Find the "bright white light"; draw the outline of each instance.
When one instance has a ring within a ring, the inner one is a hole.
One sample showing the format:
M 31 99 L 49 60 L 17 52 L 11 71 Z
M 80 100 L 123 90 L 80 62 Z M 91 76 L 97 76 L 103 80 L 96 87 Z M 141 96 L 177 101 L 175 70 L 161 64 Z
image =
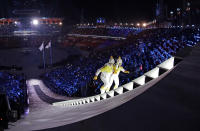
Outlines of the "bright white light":
M 145 23 L 143 23 L 143 27 L 146 27 L 148 25 Z
M 38 25 L 39 23 L 39 21 L 35 19 L 32 21 L 33 25 Z
M 178 8 L 177 7 L 177 11 L 180 11 L 182 9 Z
M 16 21 L 13 23 L 18 24 L 18 22 Z
M 59 25 L 62 25 L 62 22 L 60 22 Z
M 137 23 L 137 26 L 140 26 L 140 23 Z

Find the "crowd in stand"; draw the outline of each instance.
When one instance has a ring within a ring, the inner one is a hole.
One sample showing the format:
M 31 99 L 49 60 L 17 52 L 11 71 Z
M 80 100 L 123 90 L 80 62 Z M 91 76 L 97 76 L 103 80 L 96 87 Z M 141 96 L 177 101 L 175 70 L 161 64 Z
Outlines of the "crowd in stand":
M 80 37 L 70 36 L 71 37 L 67 37 L 64 42 L 61 43 L 61 45 L 65 47 L 68 46 L 74 46 L 78 47 L 83 50 L 90 51 L 96 49 L 101 49 L 108 46 L 109 45 L 117 44 L 121 41 L 117 40 L 104 39 L 98 38 L 91 38 L 87 37 L 89 38 Z
M 22 35 L 30 35 L 31 32 L 33 36 L 34 35 L 60 35 L 61 29 L 62 26 L 57 24 L 41 24 L 38 28 L 38 26 L 29 25 L 28 23 L 24 24 L 21 24 L 20 26 L 13 23 L 14 24 L 6 24 L 4 25 L 0 24 L 0 36 L 5 36 Z
M 18 119 L 20 118 L 20 114 L 24 112 L 24 110 L 28 103 L 27 102 L 27 92 L 25 76 L 23 74 L 21 75 L 16 75 L 10 74 L 6 72 L 0 72 L 0 93 L 2 94 L 6 94 L 8 97 L 11 109 L 12 110 L 16 110 L 18 114 Z
M 196 29 L 178 29 L 172 28 L 170 29 L 155 29 L 145 30 L 138 34 L 133 36 L 128 37 L 127 40 L 121 42 L 121 44 L 117 46 L 107 50 L 96 52 L 98 51 L 92 51 L 88 57 L 81 57 L 75 61 L 69 63 L 61 68 L 55 69 L 45 74 L 44 79 L 48 84 L 50 89 L 54 92 L 62 95 L 71 96 L 80 96 L 93 95 L 99 93 L 99 89 L 102 84 L 98 81 L 93 81 L 93 77 L 95 74 L 96 70 L 103 66 L 108 60 L 111 55 L 115 57 L 121 56 L 123 61 L 123 67 L 131 72 L 129 75 L 123 75 L 123 73 L 119 76 L 120 80 L 120 84 L 122 85 L 128 82 L 150 70 L 167 59 L 176 54 L 179 50 L 188 46 L 194 46 L 198 40 L 194 38 L 200 31 Z M 100 32 L 102 32 L 100 28 Z
M 75 34 L 88 35 L 95 35 L 106 36 L 121 37 L 127 37 L 129 35 L 133 35 L 137 32 L 141 30 L 139 29 L 134 28 L 122 27 L 110 27 L 108 28 L 77 28 L 72 31 L 71 34 Z
M 121 37 L 127 37 L 138 33 L 142 30 L 140 29 L 133 28 L 123 27 L 116 27 L 118 28 L 113 27 L 111 28 L 109 28 L 108 33 L 110 36 Z
M 16 27 L 13 25 L 0 25 L 0 36 L 2 36 L 3 34 L 3 36 L 7 35 L 12 34 Z

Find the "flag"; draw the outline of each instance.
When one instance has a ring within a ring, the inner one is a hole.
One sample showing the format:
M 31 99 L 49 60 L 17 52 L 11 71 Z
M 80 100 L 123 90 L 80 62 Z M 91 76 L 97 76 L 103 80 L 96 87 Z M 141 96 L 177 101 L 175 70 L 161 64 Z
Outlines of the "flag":
M 44 49 L 44 41 L 39 48 L 40 51 L 43 51 Z
M 47 49 L 51 47 L 51 41 L 44 47 Z
M 44 70 L 46 68 L 45 61 L 45 55 L 44 42 L 42 42 L 41 47 L 40 45 L 39 49 L 41 52 L 42 50 L 43 58 Z

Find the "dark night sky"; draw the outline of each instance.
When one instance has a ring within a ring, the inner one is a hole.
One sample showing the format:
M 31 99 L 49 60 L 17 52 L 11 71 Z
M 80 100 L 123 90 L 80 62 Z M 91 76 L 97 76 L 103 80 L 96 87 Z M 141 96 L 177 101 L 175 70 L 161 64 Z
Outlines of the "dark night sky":
M 112 20 L 110 19 L 117 20 L 115 19 L 127 21 L 135 19 L 152 20 L 155 16 L 155 11 L 157 0 L 0 0 L 1 1 L 0 10 L 0 16 L 2 17 L 6 17 L 12 16 L 11 10 L 18 8 L 23 8 L 25 2 L 28 3 L 25 8 L 37 8 L 41 10 L 42 17 L 43 16 L 56 16 L 60 17 L 60 16 L 69 18 L 70 19 L 76 19 L 76 20 L 80 19 L 81 9 L 84 9 L 84 17 L 89 20 L 99 17 L 104 17 L 107 19 Z M 175 9 L 182 6 L 182 1 L 184 0 L 164 0 L 164 3 L 168 5 L 169 10 L 174 9 Z M 192 0 L 192 3 L 200 1 L 198 0 Z
M 112 18 L 118 16 L 123 19 L 133 18 L 138 19 L 136 18 L 147 19 L 152 19 L 155 15 L 155 11 L 157 0 L 96 0 L 98 1 L 92 0 L 94 1 L 90 0 L 79 2 L 81 1 L 76 0 L 76 1 L 80 8 L 81 6 L 85 8 L 87 14 L 91 16 L 104 16 Z M 164 2 L 167 6 L 168 5 L 169 10 L 174 9 L 175 9 L 178 7 L 182 7 L 182 1 L 184 0 L 164 0 Z M 200 0 L 191 0 L 194 2 L 198 1 Z

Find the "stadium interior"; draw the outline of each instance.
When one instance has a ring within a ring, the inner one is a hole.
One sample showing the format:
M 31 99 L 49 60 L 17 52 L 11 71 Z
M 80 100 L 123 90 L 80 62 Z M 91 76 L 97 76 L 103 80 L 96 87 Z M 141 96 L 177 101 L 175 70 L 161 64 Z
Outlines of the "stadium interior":
M 200 98 L 200 69 L 200 2 L 196 0 L 164 1 L 166 0 L 148 1 L 149 6 L 139 2 L 133 2 L 135 10 L 129 7 L 130 1 L 124 1 L 120 0 L 106 3 L 106 1 L 101 2 L 99 1 L 95 4 L 91 1 L 85 2 L 77 0 L 73 1 L 53 0 L 2 0 L 0 7 L 0 131 L 27 131 L 31 130 L 52 131 L 66 131 L 64 130 L 77 131 L 83 130 L 92 131 L 112 131 L 130 130 L 143 131 L 147 130 L 152 131 L 167 131 L 171 130 L 192 131 L 196 131 L 200 130 L 199 122 L 200 118 L 199 106 Z M 103 73 L 107 74 L 109 78 L 110 87 L 103 91 L 107 86 L 105 80 L 101 79 Z M 117 75 L 119 82 L 119 86 L 113 77 L 116 73 L 120 59 L 122 61 L 118 69 L 122 72 Z M 109 65 L 113 56 L 115 63 L 111 66 Z M 106 68 L 107 66 L 112 67 L 112 71 Z M 142 12 L 140 7 L 146 8 Z M 98 77 L 98 71 L 102 72 Z

